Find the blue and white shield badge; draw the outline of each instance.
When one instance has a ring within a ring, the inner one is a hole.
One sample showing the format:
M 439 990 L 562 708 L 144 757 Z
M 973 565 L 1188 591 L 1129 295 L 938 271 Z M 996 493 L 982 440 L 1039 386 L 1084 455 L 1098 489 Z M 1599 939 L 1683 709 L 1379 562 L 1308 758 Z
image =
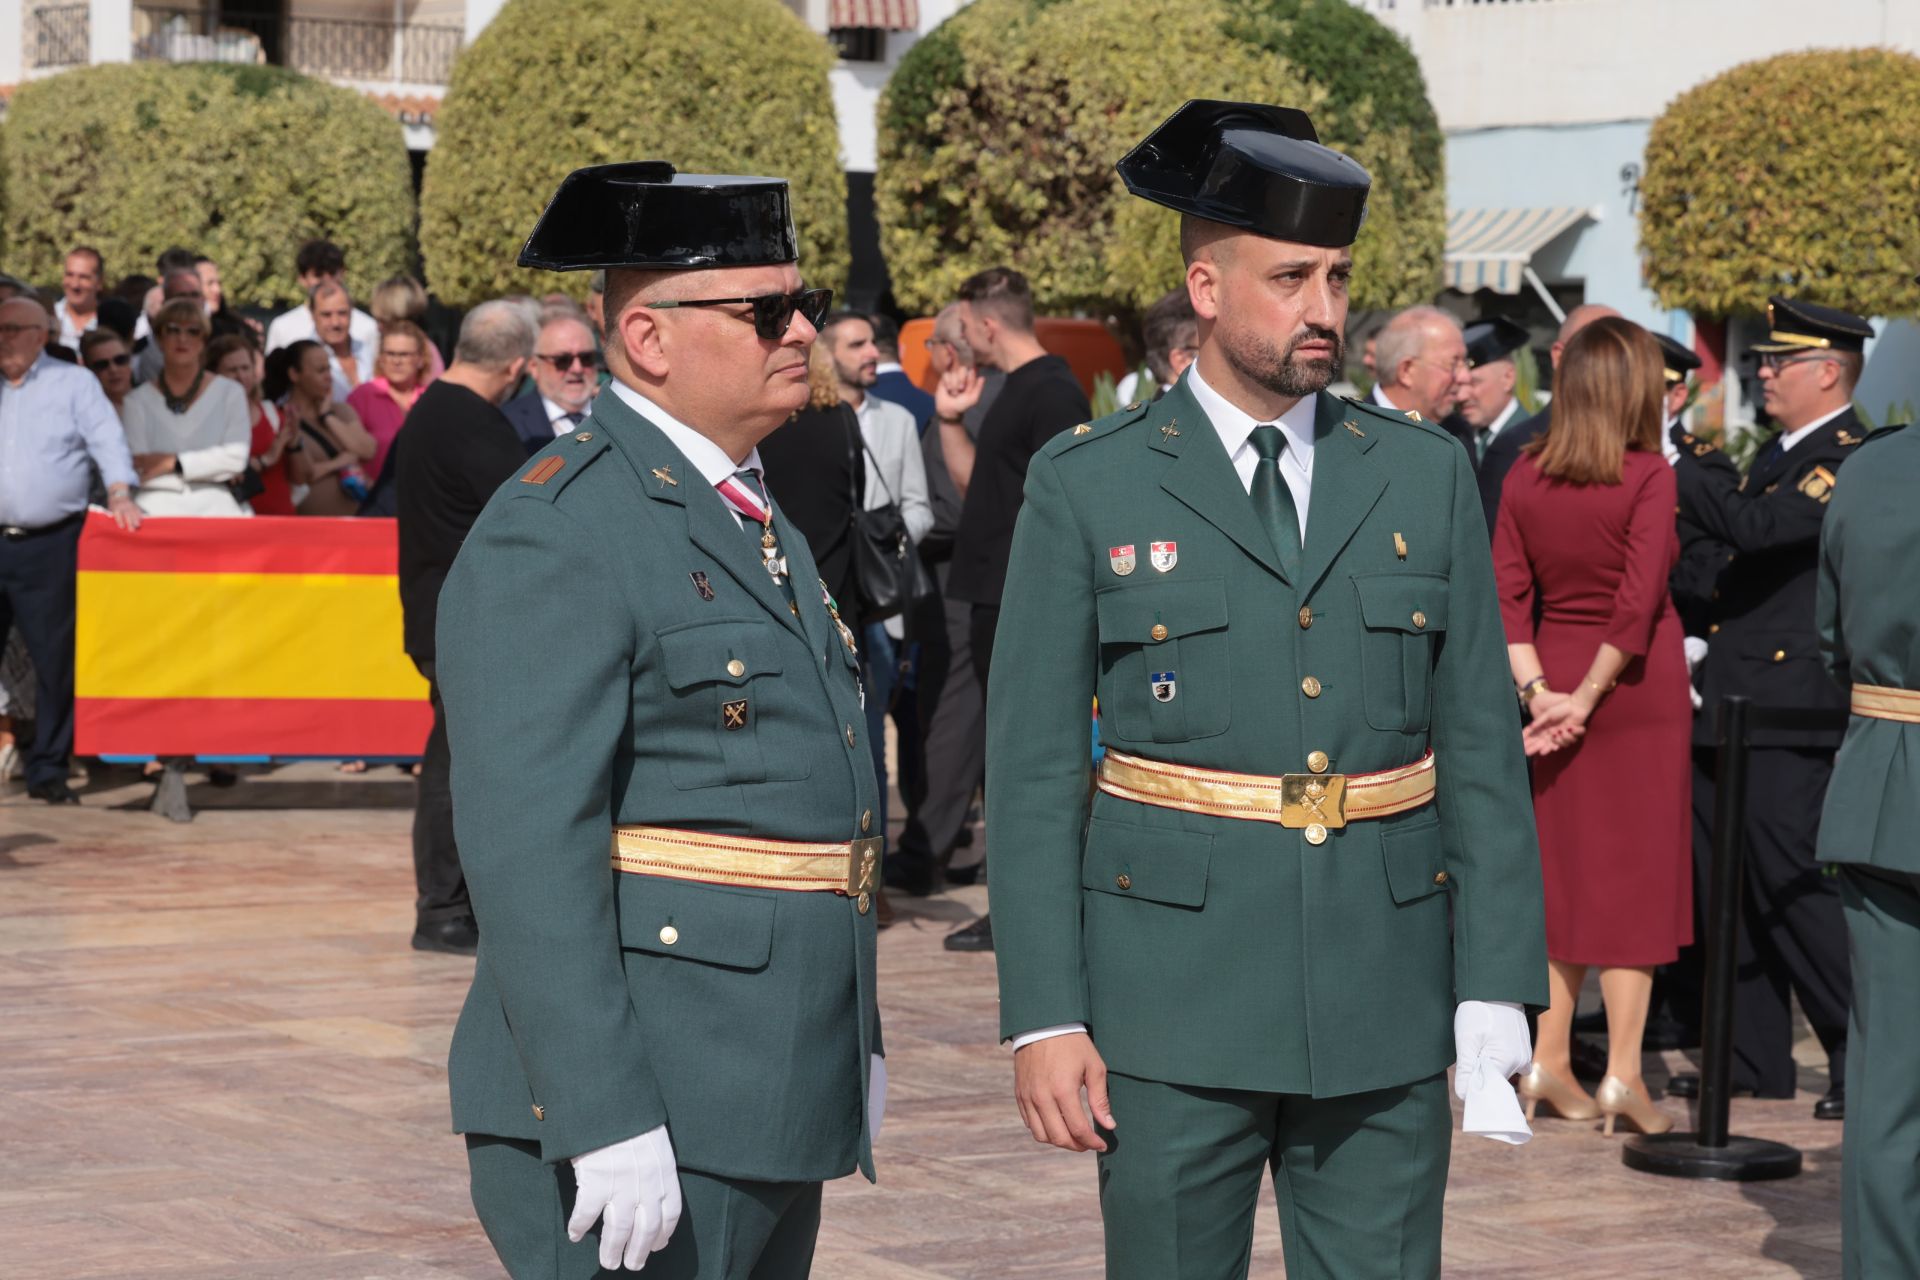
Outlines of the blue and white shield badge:
M 1150 673 L 1150 689 L 1153 697 L 1157 702 L 1166 703 L 1173 701 L 1177 692 L 1176 671 Z
M 1150 542 L 1150 563 L 1155 570 L 1162 573 L 1168 572 L 1176 566 L 1178 557 L 1177 543 L 1172 541 L 1159 542 Z

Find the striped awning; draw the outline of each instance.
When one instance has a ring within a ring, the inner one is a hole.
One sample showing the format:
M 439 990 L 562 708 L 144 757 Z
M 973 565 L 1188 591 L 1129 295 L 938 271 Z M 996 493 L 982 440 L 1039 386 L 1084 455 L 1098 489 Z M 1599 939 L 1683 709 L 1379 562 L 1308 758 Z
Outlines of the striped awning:
M 1465 292 L 1487 288 L 1504 295 L 1517 295 L 1523 287 L 1525 270 L 1533 256 L 1561 234 L 1593 215 L 1586 207 L 1491 209 L 1478 208 L 1456 209 L 1450 212 L 1444 261 L 1447 287 Z
M 916 31 L 919 25 L 918 0 L 830 0 L 829 25 L 830 29 L 871 28 L 899 31 Z

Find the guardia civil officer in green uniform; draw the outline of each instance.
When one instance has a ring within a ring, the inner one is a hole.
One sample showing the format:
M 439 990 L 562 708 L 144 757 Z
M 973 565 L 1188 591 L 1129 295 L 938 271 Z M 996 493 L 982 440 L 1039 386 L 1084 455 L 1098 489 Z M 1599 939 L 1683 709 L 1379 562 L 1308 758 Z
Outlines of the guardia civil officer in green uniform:
M 1840 865 L 1839 887 L 1847 924 L 1853 986 L 1842 1175 L 1844 1275 L 1850 1280 L 1920 1275 L 1920 721 L 1920 536 L 1920 432 L 1895 427 L 1868 436 L 1830 502 L 1821 536 L 1816 615 L 1822 656 L 1833 677 L 1849 694 L 1851 717 L 1826 796 L 1818 840 L 1819 860 Z
M 497 493 L 473 527 L 442 592 L 437 646 L 452 749 L 455 821 L 483 942 L 449 1057 L 454 1127 L 467 1135 L 475 1208 L 508 1271 L 517 1278 L 582 1277 L 623 1267 L 672 1280 L 777 1280 L 808 1275 L 825 1179 L 866 1172 L 884 1079 L 874 989 L 877 782 L 866 742 L 853 637 L 824 593 L 805 540 L 767 500 L 755 445 L 806 402 L 807 353 L 831 294 L 803 288 L 785 181 L 677 174 L 669 163 L 637 162 L 578 170 L 564 181 L 527 242 L 521 266 L 607 270 L 607 357 L 613 380 L 580 427 L 547 447 Z
M 1548 1000 L 1540 867 L 1483 516 L 1467 452 L 1434 423 L 1324 393 L 1341 366 L 1352 244 L 1370 186 L 1362 167 L 1319 144 L 1300 110 L 1200 100 L 1182 107 L 1119 165 L 1132 193 L 1181 211 L 1187 286 L 1201 327 L 1198 361 L 1164 397 L 1059 435 L 1033 459 L 1009 570 L 989 708 L 989 837 L 1004 1036 L 1013 1041 L 1018 1106 L 1036 1140 L 1098 1155 L 1109 1276 L 1155 1280 L 1245 1276 L 1262 1170 L 1273 1167 L 1289 1276 L 1298 1280 L 1436 1276 L 1451 1127 L 1445 1069 L 1459 1058 L 1471 1129 L 1526 1136 L 1507 1079 L 1531 1058 L 1522 1005 Z M 1091 787 L 1084 725 L 1096 694 L 1105 755 Z
M 1768 301 L 1768 339 L 1756 345 L 1766 409 L 1779 429 L 1743 474 L 1720 449 L 1677 426 L 1672 428 L 1683 556 L 1672 581 L 1682 613 L 1707 626 L 1707 653 L 1696 671 L 1702 705 L 1694 729 L 1694 840 L 1696 882 L 1703 890 L 1710 857 L 1715 785 L 1715 713 L 1724 695 L 1744 695 L 1761 707 L 1839 710 L 1846 702 L 1822 670 L 1813 615 L 1820 530 L 1842 468 L 1867 434 L 1850 404 L 1872 326 L 1858 315 L 1777 296 Z M 1814 1105 L 1816 1119 L 1844 1118 L 1849 986 L 1845 933 L 1837 884 L 1815 861 L 1816 833 L 1840 729 L 1792 727 L 1755 730 L 1751 737 L 1745 903 L 1733 1030 L 1732 1089 L 1766 1098 L 1792 1098 L 1797 1088 L 1790 991 L 1828 1056 L 1831 1089 Z M 1721 550 L 1721 563 L 1702 573 L 1697 542 L 1704 537 Z M 1695 1096 L 1698 1077 L 1682 1076 L 1668 1087 L 1677 1096 Z M 1684 583 L 1695 600 L 1678 600 Z

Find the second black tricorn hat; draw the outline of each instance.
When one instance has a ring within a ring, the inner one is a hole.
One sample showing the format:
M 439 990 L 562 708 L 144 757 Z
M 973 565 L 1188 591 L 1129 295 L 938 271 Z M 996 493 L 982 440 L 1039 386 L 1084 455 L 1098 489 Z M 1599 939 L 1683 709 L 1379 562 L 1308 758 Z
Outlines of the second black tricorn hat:
M 1701 366 L 1702 360 L 1696 353 L 1670 336 L 1659 333 L 1652 333 L 1654 338 L 1662 353 L 1665 379 L 1670 383 L 1682 382 L 1694 370 Z
M 784 179 L 727 175 L 681 174 L 667 161 L 638 161 L 576 169 L 563 180 L 534 227 L 518 258 L 519 266 L 558 271 L 598 269 L 680 270 L 784 264 L 798 260 L 798 243 L 790 208 L 788 184 Z
M 1174 210 L 1277 239 L 1338 249 L 1352 244 L 1365 220 L 1370 179 L 1366 170 L 1350 158 L 1320 144 L 1309 117 L 1301 110 L 1261 104 L 1191 99 L 1118 162 L 1118 172 L 1130 193 Z
M 1749 350 L 1763 354 L 1775 354 L 1816 349 L 1860 353 L 1873 334 L 1871 323 L 1858 315 L 1837 309 L 1798 301 L 1776 295 L 1769 299 L 1767 311 L 1769 334 L 1767 341 L 1754 344 Z
M 1507 358 L 1527 344 L 1529 339 L 1528 329 L 1505 316 L 1493 316 L 1466 324 L 1463 333 L 1469 365 L 1475 368 Z

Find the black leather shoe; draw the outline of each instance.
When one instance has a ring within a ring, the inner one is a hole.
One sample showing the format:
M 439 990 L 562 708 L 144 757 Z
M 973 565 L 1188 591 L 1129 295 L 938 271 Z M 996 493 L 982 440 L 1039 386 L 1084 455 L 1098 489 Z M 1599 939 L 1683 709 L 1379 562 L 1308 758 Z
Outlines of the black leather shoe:
M 1813 1112 L 1814 1118 L 1818 1120 L 1841 1121 L 1845 1119 L 1845 1089 L 1844 1082 L 1839 1082 L 1832 1085 L 1827 1093 L 1816 1102 Z
M 942 944 L 946 950 L 965 952 L 989 952 L 994 950 L 994 946 L 989 915 L 983 915 L 976 921 L 948 935 Z
M 32 798 L 53 805 L 80 805 L 80 798 L 63 779 L 30 786 L 27 794 Z
M 478 938 L 476 921 L 470 915 L 443 920 L 418 924 L 410 942 L 414 950 L 466 956 L 476 955 Z
M 889 862 L 883 868 L 883 882 L 886 887 L 899 891 L 911 897 L 922 898 L 932 895 L 935 885 L 935 870 L 925 863 L 918 864 Z
M 1698 1098 L 1701 1080 L 1698 1074 L 1684 1073 L 1672 1076 L 1665 1087 L 1665 1094 L 1670 1097 L 1689 1099 Z M 1735 1084 L 1730 1086 L 1729 1096 L 1737 1098 L 1750 1098 L 1758 1096 L 1756 1090 L 1749 1086 Z

